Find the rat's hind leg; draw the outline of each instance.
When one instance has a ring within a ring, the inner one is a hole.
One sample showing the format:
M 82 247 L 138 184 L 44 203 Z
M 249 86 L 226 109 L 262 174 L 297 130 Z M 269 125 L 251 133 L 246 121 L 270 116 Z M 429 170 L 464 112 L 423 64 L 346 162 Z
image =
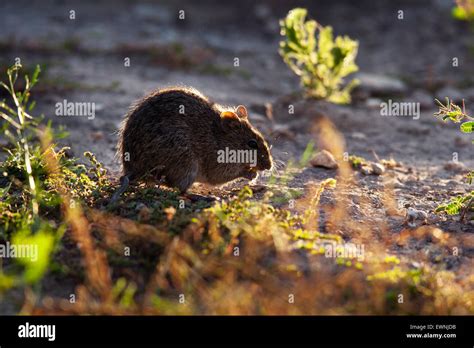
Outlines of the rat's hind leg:
M 181 163 L 181 166 L 176 170 L 166 172 L 166 180 L 167 184 L 171 187 L 176 187 L 181 193 L 185 193 L 189 188 L 195 181 L 197 177 L 198 171 L 198 166 L 197 162 L 193 161 L 188 165 L 185 163 Z

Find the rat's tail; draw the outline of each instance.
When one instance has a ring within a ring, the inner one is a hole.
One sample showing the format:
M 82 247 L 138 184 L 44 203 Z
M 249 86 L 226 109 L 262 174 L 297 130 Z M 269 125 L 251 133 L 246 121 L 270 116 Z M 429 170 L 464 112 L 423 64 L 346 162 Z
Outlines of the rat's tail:
M 111 199 L 108 205 L 112 205 L 115 204 L 120 197 L 127 189 L 129 185 L 130 181 L 129 176 L 127 175 L 125 175 L 120 178 L 120 187 L 116 190 Z

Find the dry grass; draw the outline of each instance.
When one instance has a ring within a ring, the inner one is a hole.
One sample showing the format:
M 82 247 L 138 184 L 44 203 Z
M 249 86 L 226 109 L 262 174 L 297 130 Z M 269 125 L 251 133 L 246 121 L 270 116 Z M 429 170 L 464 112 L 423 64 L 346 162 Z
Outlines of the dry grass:
M 87 208 L 84 215 L 79 208 L 73 209 L 63 205 L 72 237 L 80 247 L 86 277 L 84 284 L 78 286 L 76 303 L 46 297 L 39 305 L 32 307 L 30 314 L 285 314 L 468 314 L 474 311 L 472 286 L 474 281 L 472 276 L 461 279 L 452 272 L 433 267 L 424 253 L 398 257 L 388 251 L 395 244 L 402 245 L 431 238 L 432 248 L 447 254 L 459 241 L 436 228 L 427 226 L 412 230 L 407 228 L 399 235 L 393 235 L 386 225 L 376 227 L 370 220 L 362 223 L 353 220 L 346 206 L 347 198 L 344 183 L 350 188 L 357 184 L 351 180 L 351 170 L 343 166 L 338 175 L 336 188 L 332 192 L 336 204 L 330 209 L 318 206 L 320 195 L 333 184 L 327 181 L 314 186 L 296 204 L 305 208 L 305 213 L 298 215 L 274 208 L 270 203 L 271 193 L 256 201 L 249 189 L 245 189 L 235 198 L 194 214 L 192 222 L 174 237 L 167 232 L 167 225 L 172 223 L 176 209 L 167 210 L 165 224 L 161 229 L 92 208 Z M 111 275 L 115 273 L 114 265 L 109 266 L 105 256 L 108 250 L 120 251 L 129 245 L 138 255 L 121 257 L 141 258 L 140 245 L 155 244 L 159 253 L 155 268 L 150 271 L 146 281 L 138 280 L 141 270 L 127 278 L 118 278 L 112 286 Z M 333 241 L 340 248 L 354 242 L 364 246 L 364 259 L 348 257 L 326 257 L 327 247 Z M 318 126 L 332 139 L 339 139 L 339 143 L 332 141 L 334 154 L 343 153 L 342 139 L 331 124 Z M 389 213 L 397 213 L 392 187 L 386 184 L 382 199 Z M 329 217 L 324 233 L 320 233 L 316 224 L 320 209 L 326 209 Z M 105 238 L 92 238 L 92 230 Z M 338 235 L 340 230 L 344 231 L 345 240 Z M 63 192 L 64 201 L 69 201 L 67 194 Z

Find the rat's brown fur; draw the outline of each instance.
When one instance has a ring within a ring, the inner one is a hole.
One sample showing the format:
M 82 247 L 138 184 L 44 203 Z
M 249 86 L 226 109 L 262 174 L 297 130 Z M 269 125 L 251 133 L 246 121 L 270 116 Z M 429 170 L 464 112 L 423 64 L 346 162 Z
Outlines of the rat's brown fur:
M 156 91 L 140 100 L 126 115 L 121 128 L 118 146 L 118 155 L 122 158 L 123 174 L 132 181 L 146 178 L 158 181 L 163 178 L 168 186 L 175 187 L 184 193 L 195 181 L 216 185 L 226 183 L 239 177 L 254 178 L 258 171 L 272 168 L 272 161 L 269 149 L 263 137 L 248 121 L 245 108 L 241 106 L 231 111 L 211 102 L 197 91 L 190 88 L 174 87 Z M 249 164 L 235 163 L 217 163 L 218 151 L 226 148 L 238 150 L 251 150 L 248 144 L 251 138 L 258 143 L 256 168 L 251 168 Z

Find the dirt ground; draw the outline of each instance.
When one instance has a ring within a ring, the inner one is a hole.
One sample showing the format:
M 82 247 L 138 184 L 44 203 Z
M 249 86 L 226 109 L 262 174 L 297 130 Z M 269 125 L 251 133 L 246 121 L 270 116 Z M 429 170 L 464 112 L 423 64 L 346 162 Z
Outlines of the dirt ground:
M 0 8 L 0 62 L 3 72 L 18 56 L 26 67 L 42 64 L 44 72 L 36 92 L 37 112 L 66 127 L 71 135 L 66 141 L 76 156 L 91 150 L 115 178 L 119 174 L 119 165 L 114 156 L 119 123 L 133 101 L 156 88 L 178 84 L 193 86 L 219 103 L 233 105 L 244 104 L 249 108 L 251 121 L 267 136 L 274 158 L 286 165 L 290 159 L 300 157 L 309 141 L 314 141 L 317 148 L 324 147 L 313 131 L 321 119 L 329 119 L 345 137 L 346 152 L 369 160 L 393 158 L 400 165 L 379 176 L 355 173 L 354 178 L 360 185 L 346 192 L 353 208 L 353 218 L 371 220 L 376 225 L 385 212 L 380 202 L 385 180 L 393 184 L 397 206 L 403 211 L 410 207 L 427 212 L 429 224 L 438 224 L 445 232 L 456 234 L 464 241 L 462 258 L 449 264 L 461 274 L 471 272 L 474 254 L 474 223 L 460 223 L 456 217 L 435 216 L 433 211 L 439 203 L 469 188 L 462 176 L 474 165 L 474 153 L 469 135 L 460 133 L 455 125 L 444 124 L 432 115 L 437 111 L 433 98 L 465 99 L 467 108 L 474 111 L 474 34 L 465 23 L 455 21 L 450 14 L 452 1 L 275 1 L 269 2 L 237 1 L 224 4 L 212 1 L 182 1 L 164 2 L 142 1 L 95 1 L 87 4 L 80 1 L 19 1 L 1 1 Z M 355 93 L 353 105 L 339 106 L 320 101 L 305 100 L 294 93 L 300 89 L 298 79 L 284 63 L 278 53 L 279 33 L 278 21 L 294 6 L 306 7 L 313 18 L 325 25 L 332 25 L 336 34 L 346 34 L 359 41 L 358 75 L 363 83 Z M 62 100 L 95 102 L 98 108 L 94 119 L 55 116 L 55 103 Z M 380 103 L 388 99 L 421 103 L 421 118 L 380 116 Z M 308 167 L 296 175 L 289 186 L 304 187 L 309 182 L 337 176 L 335 170 Z M 405 218 L 388 219 L 394 234 L 406 227 Z M 215 188 L 210 194 L 224 197 L 232 193 L 229 188 Z M 368 197 L 371 205 L 359 205 L 362 197 Z M 321 204 L 330 204 L 330 194 L 325 194 Z M 288 114 L 288 105 L 294 105 L 295 114 Z M 70 19 L 70 10 L 75 10 L 75 19 Z M 453 58 L 457 58 L 459 66 L 452 66 Z M 267 118 L 271 105 L 273 120 Z M 261 178 L 258 183 L 264 185 L 267 178 Z M 397 19 L 400 9 L 405 18 Z M 182 9 L 185 20 L 178 19 Z M 129 57 L 130 67 L 123 65 Z M 234 66 L 235 58 L 239 59 L 239 66 Z M 203 193 L 198 185 L 194 191 Z

